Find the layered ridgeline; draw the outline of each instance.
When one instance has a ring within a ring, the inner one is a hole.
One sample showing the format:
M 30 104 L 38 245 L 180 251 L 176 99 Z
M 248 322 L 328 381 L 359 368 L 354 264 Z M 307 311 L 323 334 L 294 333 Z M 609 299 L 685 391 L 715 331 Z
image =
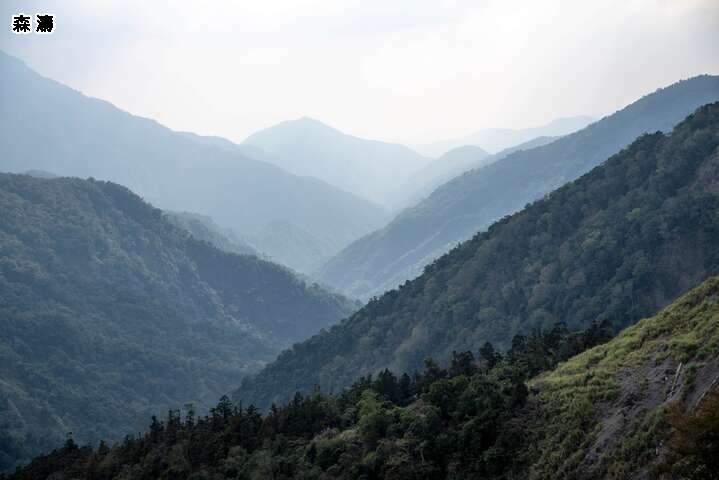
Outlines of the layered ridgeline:
M 274 259 L 304 273 L 316 269 L 321 262 L 355 239 L 384 224 L 386 220 L 385 210 L 377 205 L 316 179 L 293 175 L 269 163 L 250 158 L 257 150 L 232 148 L 231 142 L 172 131 L 153 121 L 128 114 L 103 101 L 91 98 L 37 74 L 20 61 L 0 52 L 0 71 L 4 85 L 0 92 L 0 171 L 19 173 L 32 169 L 43 170 L 56 174 L 110 180 L 127 186 L 159 208 L 178 211 L 189 211 L 211 216 L 221 227 L 230 228 L 243 237 L 274 222 L 288 222 L 308 239 L 307 246 L 311 253 L 294 251 L 289 256 L 284 249 L 259 248 Z M 320 261 L 314 251 L 322 248 Z
M 668 137 L 661 133 L 641 136 L 632 145 L 585 175 L 482 232 L 431 264 L 420 277 L 375 299 L 346 321 L 284 352 L 254 378 L 245 380 L 235 396 L 264 406 L 290 398 L 296 390 L 306 391 L 318 384 L 326 391 L 337 391 L 361 375 L 374 373 L 386 367 L 399 372 L 416 370 L 426 356 L 446 360 L 452 352 L 468 349 L 488 341 L 505 348 L 514 334 L 562 320 L 572 329 L 582 328 L 595 320 L 608 319 L 620 328 L 658 310 L 683 291 L 719 270 L 719 103 L 700 108 L 683 122 Z
M 576 116 L 556 119 L 547 124 L 535 127 L 519 129 L 501 128 L 489 128 L 480 130 L 468 135 L 424 145 L 417 147 L 418 151 L 432 157 L 438 157 L 456 148 L 468 145 L 481 147 L 492 153 L 496 153 L 511 148 L 539 137 L 546 137 L 563 136 L 579 130 L 585 127 L 596 119 L 588 116 Z
M 473 168 L 477 168 L 491 162 L 491 155 L 478 146 L 467 145 L 452 149 L 430 163 L 407 179 L 397 188 L 392 193 L 393 203 L 400 207 L 412 206 L 427 196 L 438 186 L 458 175 Z
M 118 184 L 67 178 L 45 180 L 23 175 L 0 174 L 0 398 L 0 469 L 60 443 L 70 431 L 84 442 L 101 438 L 117 439 L 144 426 L 152 414 L 193 402 L 200 412 L 248 374 L 289 345 L 349 314 L 355 306 L 345 299 L 304 283 L 283 267 L 256 258 L 224 252 L 170 224 L 161 213 Z
M 153 480 L 159 478 L 265 479 L 494 479 L 521 478 L 530 480 L 647 478 L 657 473 L 669 473 L 671 478 L 711 478 L 719 460 L 719 361 L 719 278 L 712 278 L 680 299 L 653 318 L 645 319 L 608 342 L 600 325 L 572 334 L 561 324 L 527 337 L 516 337 L 507 356 L 498 355 L 489 344 L 479 348 L 478 362 L 470 350 L 457 354 L 445 369 L 430 361 L 419 375 L 397 377 L 386 370 L 373 379 L 361 379 L 337 398 L 316 393 L 295 397 L 288 405 L 273 409 L 263 418 L 253 406 L 234 405 L 224 397 L 208 417 L 182 416 L 179 411 L 153 421 L 148 432 L 111 448 L 80 447 L 73 441 L 15 473 L 9 479 L 65 478 Z
M 561 138 L 542 147 L 517 152 L 487 166 L 460 176 L 438 188 L 427 199 L 401 213 L 385 227 L 351 244 L 323 267 L 319 277 L 325 283 L 356 297 L 368 298 L 400 285 L 404 281 L 420 274 L 423 267 L 460 242 L 487 228 L 495 221 L 518 210 L 567 182 L 577 178 L 627 145 L 644 132 L 667 131 L 701 105 L 719 100 L 719 77 L 701 76 L 675 84 L 651 94 L 578 132 Z
M 284 122 L 253 134 L 243 142 L 242 146 L 255 146 L 270 154 L 267 160 L 290 172 L 300 175 L 306 175 L 321 179 L 340 188 L 384 205 L 390 206 L 393 190 L 403 181 L 429 163 L 429 159 L 402 145 L 364 139 L 346 134 L 316 120 L 307 117 Z
M 401 208 L 413 206 L 431 194 L 436 188 L 462 173 L 491 164 L 517 151 L 530 149 L 550 143 L 559 137 L 541 136 L 491 155 L 479 147 L 470 145 L 463 146 L 452 149 L 413 175 L 396 189 L 392 192 L 393 204 Z
M 211 217 L 190 212 L 165 212 L 164 215 L 167 220 L 175 225 L 188 231 L 196 239 L 208 242 L 221 250 L 242 255 L 251 255 L 262 257 L 261 253 L 245 241 L 240 238 L 231 230 L 224 230 L 213 221 Z

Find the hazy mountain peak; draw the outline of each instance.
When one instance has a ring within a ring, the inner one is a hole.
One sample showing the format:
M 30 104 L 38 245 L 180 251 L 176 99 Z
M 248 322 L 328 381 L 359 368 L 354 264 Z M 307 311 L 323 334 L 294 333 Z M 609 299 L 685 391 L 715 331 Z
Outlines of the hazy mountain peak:
M 307 116 L 302 116 L 295 119 L 285 120 L 260 131 L 271 129 L 281 129 L 290 130 L 297 129 L 306 132 L 310 131 L 319 133 L 330 134 L 344 135 L 344 133 L 337 129 L 317 119 Z M 254 144 L 250 139 L 255 135 L 253 134 L 243 141 L 243 143 Z
M 367 139 L 347 134 L 316 119 L 306 116 L 293 120 L 284 121 L 250 135 L 242 144 L 258 147 L 271 155 L 267 160 L 294 174 L 319 178 L 344 190 L 391 207 L 391 197 L 399 182 L 404 181 L 431 161 L 407 147 L 399 144 Z
M 487 156 L 490 154 L 480 147 L 473 145 L 466 145 L 457 147 L 447 152 L 440 157 L 440 159 L 446 159 L 462 155 L 466 155 L 470 154 L 480 156 Z
M 523 128 L 487 128 L 479 130 L 470 134 L 452 139 L 444 140 L 417 147 L 419 151 L 426 155 L 435 156 L 440 156 L 454 148 L 464 145 L 474 145 L 479 146 L 491 153 L 496 153 L 539 137 L 548 136 L 563 136 L 582 129 L 596 120 L 592 117 L 584 115 L 561 117 L 539 126 Z
M 292 216 L 294 223 L 313 237 L 331 239 L 320 247 L 319 258 L 323 260 L 336 253 L 338 249 L 384 223 L 387 213 L 377 205 L 316 179 L 296 176 L 267 161 L 261 150 L 233 143 L 218 137 L 208 137 L 173 131 L 153 120 L 132 115 L 105 101 L 86 96 L 71 88 L 41 76 L 15 58 L 3 53 L 0 57 L 0 73 L 3 83 L 0 93 L 0 171 L 20 173 L 29 170 L 44 170 L 62 176 L 93 177 L 126 185 L 162 209 L 196 212 L 211 216 L 223 227 L 229 227 L 240 233 L 259 228 L 274 219 Z M 303 263 L 302 252 L 294 251 L 292 257 L 285 257 L 282 251 L 271 251 L 260 245 L 258 249 L 296 269 Z M 318 261 L 317 248 L 311 248 L 312 262 Z M 328 245 L 334 245 L 332 250 L 323 249 Z

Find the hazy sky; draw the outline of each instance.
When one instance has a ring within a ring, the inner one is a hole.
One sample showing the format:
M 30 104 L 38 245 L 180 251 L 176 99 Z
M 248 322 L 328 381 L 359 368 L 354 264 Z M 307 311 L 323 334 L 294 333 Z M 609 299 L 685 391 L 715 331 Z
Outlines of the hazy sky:
M 132 113 L 153 118 L 174 129 L 221 135 L 239 142 L 254 131 L 277 122 L 307 115 L 356 135 L 417 144 L 460 135 L 485 127 L 524 127 L 544 123 L 556 117 L 583 114 L 600 117 L 657 88 L 700 73 L 719 74 L 719 0 L 522 0 L 328 0 L 191 2 L 144 0 L 11 1 L 0 2 L 0 14 L 8 21 L 0 37 L 0 48 L 25 60 L 35 70 L 90 95 L 105 99 Z M 50 36 L 12 34 L 9 17 L 17 13 L 47 12 L 56 14 L 56 33 Z

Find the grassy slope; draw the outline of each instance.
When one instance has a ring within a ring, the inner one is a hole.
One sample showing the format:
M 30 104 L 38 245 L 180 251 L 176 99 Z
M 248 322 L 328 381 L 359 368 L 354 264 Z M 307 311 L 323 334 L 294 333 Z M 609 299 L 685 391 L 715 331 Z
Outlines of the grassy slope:
M 646 473 L 646 466 L 656 460 L 657 434 L 665 407 L 672 401 L 684 401 L 689 408 L 694 407 L 703 394 L 716 380 L 719 370 L 719 278 L 715 276 L 683 296 L 658 314 L 626 329 L 612 341 L 577 356 L 552 371 L 533 380 L 530 385 L 539 390 L 538 403 L 542 414 L 533 428 L 534 455 L 528 451 L 528 457 L 538 456 L 539 460 L 532 465 L 530 478 L 578 478 L 579 471 L 583 477 L 625 478 Z

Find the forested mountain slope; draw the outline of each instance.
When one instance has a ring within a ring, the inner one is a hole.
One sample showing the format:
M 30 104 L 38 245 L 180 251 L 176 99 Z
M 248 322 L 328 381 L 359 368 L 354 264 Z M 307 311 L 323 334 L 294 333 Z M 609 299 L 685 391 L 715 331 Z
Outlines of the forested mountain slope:
M 154 419 L 145 435 L 129 438 L 113 448 L 80 447 L 73 441 L 8 477 L 13 480 L 34 480 L 38 478 L 83 478 L 89 480 L 153 480 L 158 478 L 382 480 L 471 479 L 642 479 L 663 472 L 673 479 L 711 479 L 718 466 L 719 442 L 719 279 L 714 277 L 687 294 L 653 318 L 643 320 L 607 343 L 603 325 L 594 324 L 582 332 L 569 332 L 563 324 L 514 339 L 507 355 L 500 355 L 488 344 L 455 354 L 446 369 L 429 360 L 421 373 L 398 377 L 385 370 L 374 378 L 361 378 L 339 396 L 298 395 L 287 405 L 274 408 L 263 418 L 253 406 L 234 405 L 226 398 L 221 399 L 210 415 L 200 419 L 171 410 L 165 419 Z
M 381 293 L 419 275 L 424 267 L 458 243 L 487 228 L 495 221 L 518 210 L 567 182 L 575 179 L 627 145 L 642 133 L 650 133 L 661 130 L 667 132 L 699 106 L 719 100 L 719 76 L 699 76 L 654 92 L 621 110 L 579 131 L 541 147 L 514 153 L 499 161 L 460 176 L 438 188 L 425 200 L 401 213 L 385 227 L 352 243 L 324 266 L 319 277 L 322 282 L 358 298 L 367 298 Z
M 243 142 L 242 146 L 255 146 L 268 153 L 267 160 L 292 173 L 299 175 L 306 175 L 321 179 L 344 190 L 389 207 L 392 192 L 401 181 L 408 178 L 430 162 L 429 158 L 424 157 L 404 145 L 365 139 L 346 134 L 319 121 L 306 117 L 295 120 L 286 121 L 254 133 Z
M 0 74 L 4 80 L 0 93 L 0 171 L 19 173 L 31 169 L 44 170 L 65 176 L 92 177 L 124 184 L 159 208 L 178 211 L 191 211 L 210 216 L 223 228 L 231 228 L 240 234 L 260 229 L 272 222 L 290 222 L 316 241 L 312 246 L 311 261 L 300 251 L 286 256 L 284 248 L 273 251 L 257 246 L 277 261 L 304 272 L 317 269 L 315 249 L 322 248 L 321 256 L 326 259 L 357 238 L 383 225 L 386 221 L 386 211 L 378 205 L 341 190 L 317 179 L 293 175 L 269 163 L 250 158 L 238 149 L 231 148 L 231 142 L 174 132 L 152 120 L 131 115 L 106 102 L 89 97 L 37 74 L 20 61 L 0 52 Z
M 479 147 L 467 145 L 455 148 L 436 159 L 404 181 L 392 193 L 393 203 L 403 208 L 415 204 L 426 197 L 438 186 L 460 174 L 473 168 L 477 168 L 491 161 L 491 155 Z
M 253 255 L 262 258 L 262 254 L 231 231 L 224 231 L 209 217 L 204 215 L 188 212 L 164 212 L 165 218 L 173 224 L 190 232 L 196 239 L 209 242 L 220 250 L 243 255 Z
M 479 168 L 500 160 L 517 151 L 526 150 L 551 143 L 560 137 L 541 136 L 491 155 L 479 147 L 469 145 L 455 148 L 449 151 L 428 165 L 408 179 L 393 192 L 393 204 L 403 208 L 413 206 L 426 198 L 437 188 L 451 179 L 471 170 Z
M 70 431 L 81 441 L 119 438 L 144 426 L 151 414 L 191 402 L 201 411 L 282 349 L 349 314 L 354 306 L 347 300 L 300 281 L 285 268 L 253 257 L 223 252 L 169 223 L 161 212 L 118 184 L 69 178 L 39 179 L 24 175 L 0 174 L 0 468 L 7 468 L 22 459 L 59 444 Z
M 329 392 L 346 386 L 360 375 L 374 373 L 386 367 L 398 372 L 414 370 L 427 356 L 446 360 L 454 350 L 461 351 L 488 341 L 507 348 L 512 335 L 562 320 L 572 329 L 584 328 L 590 321 L 608 319 L 619 329 L 657 311 L 686 289 L 719 271 L 719 102 L 696 110 L 668 136 L 661 133 L 640 136 L 633 144 L 587 174 L 511 216 L 505 218 L 434 262 L 421 276 L 373 300 L 346 321 L 287 350 L 252 379 L 247 379 L 235 396 L 265 406 L 288 399 L 297 390 L 307 391 L 316 383 Z

